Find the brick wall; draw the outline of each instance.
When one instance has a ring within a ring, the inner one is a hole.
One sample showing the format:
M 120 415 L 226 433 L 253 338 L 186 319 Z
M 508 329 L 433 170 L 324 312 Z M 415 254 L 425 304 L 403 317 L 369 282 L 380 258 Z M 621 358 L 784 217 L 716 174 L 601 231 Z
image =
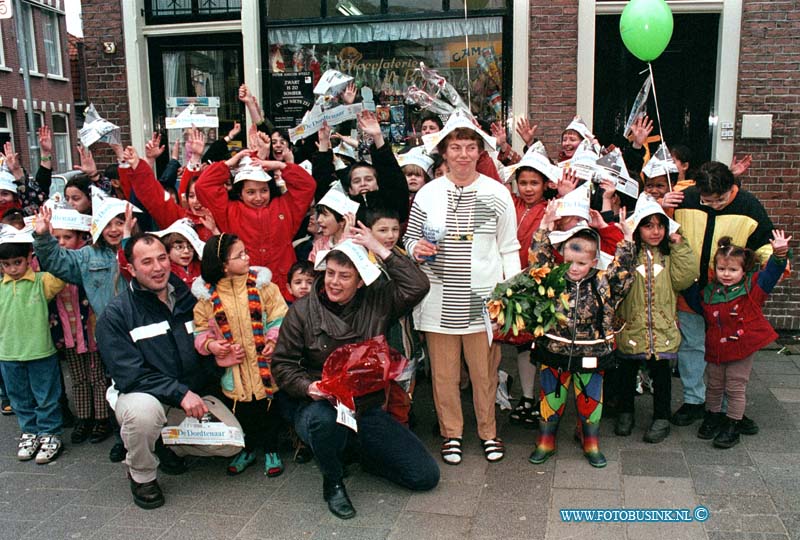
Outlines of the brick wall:
M 38 72 L 42 75 L 30 75 L 31 97 L 37 104 L 35 111 L 42 114 L 44 123 L 52 127 L 52 114 L 67 114 L 66 105 L 70 104 L 69 122 L 70 142 L 75 142 L 74 108 L 70 78 L 70 67 L 68 55 L 66 23 L 64 15 L 58 15 L 61 58 L 62 62 L 62 76 L 58 78 L 47 77 L 47 64 L 43 39 L 44 31 L 42 9 L 32 6 L 35 38 L 35 50 Z M 14 148 L 19 155 L 23 166 L 33 174 L 38 164 L 31 166 L 26 127 L 26 112 L 23 106 L 25 96 L 24 85 L 17 48 L 15 19 L 0 20 L 2 34 L 5 69 L 0 72 L 0 96 L 2 96 L 2 108 L 10 112 L 12 124 Z M 77 155 L 73 148 L 72 161 L 76 163 Z M 13 98 L 17 98 L 16 110 L 13 109 Z M 62 111 L 58 107 L 59 103 L 63 104 Z M 38 103 L 44 101 L 44 106 Z
M 561 134 L 564 128 L 575 115 L 577 94 L 577 46 L 578 0 L 530 0 L 531 19 L 530 24 L 531 48 L 529 78 L 529 115 L 534 124 L 538 124 L 537 137 L 545 143 L 552 158 L 556 157 Z
M 766 208 L 776 227 L 784 228 L 794 236 L 794 246 L 800 245 L 800 202 L 797 197 L 800 184 L 800 74 L 800 50 L 796 38 L 800 31 L 800 1 L 774 1 L 744 0 L 740 57 L 735 148 L 736 155 L 749 154 L 753 155 L 753 164 L 748 175 L 743 178 L 743 186 L 757 195 Z M 795 277 L 788 279 L 776 288 L 765 311 L 776 328 L 800 330 L 800 297 L 797 293 L 798 280 L 796 270 Z M 746 113 L 773 114 L 772 138 L 768 140 L 741 139 L 741 116 Z M 792 263 L 797 270 L 799 258 L 795 257 Z M 795 253 L 800 252 L 796 246 Z
M 87 103 L 93 103 L 100 116 L 121 127 L 123 144 L 130 144 L 130 117 L 128 102 L 123 28 L 121 2 L 113 0 L 82 0 L 81 4 L 84 35 L 83 39 L 86 64 L 86 77 Z M 96 160 L 99 156 L 98 166 L 112 162 L 112 152 L 106 147 L 99 147 L 95 152 Z M 115 42 L 117 51 L 113 54 L 105 54 L 102 42 Z

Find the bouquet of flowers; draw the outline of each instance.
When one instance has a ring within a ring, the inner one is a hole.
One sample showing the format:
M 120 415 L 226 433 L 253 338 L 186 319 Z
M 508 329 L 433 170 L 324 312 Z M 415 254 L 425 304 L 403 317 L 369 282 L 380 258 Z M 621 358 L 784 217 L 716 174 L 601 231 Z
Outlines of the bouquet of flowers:
M 514 344 L 529 343 L 541 336 L 557 323 L 559 316 L 563 318 L 563 314 L 556 312 L 556 301 L 567 307 L 568 297 L 564 292 L 566 285 L 564 276 L 570 265 L 565 263 L 555 266 L 545 265 L 529 268 L 508 280 L 497 285 L 487 303 L 487 307 L 490 318 L 498 324 L 500 328 L 495 334 L 495 339 Z

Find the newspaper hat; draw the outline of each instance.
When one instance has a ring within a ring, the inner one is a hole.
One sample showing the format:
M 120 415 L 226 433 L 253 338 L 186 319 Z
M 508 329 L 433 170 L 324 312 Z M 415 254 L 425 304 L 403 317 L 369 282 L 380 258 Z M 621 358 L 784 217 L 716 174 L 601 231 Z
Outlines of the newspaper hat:
M 622 155 L 619 149 L 615 149 L 598 159 L 596 163 L 599 174 L 603 179 L 611 180 L 615 185 L 616 191 L 633 199 L 637 199 L 639 195 L 639 183 L 630 176 Z
M 679 172 L 677 167 L 671 155 L 667 155 L 664 144 L 662 144 L 655 153 L 651 156 L 650 160 L 646 163 L 642 169 L 642 173 L 648 178 L 653 178 L 659 176 L 667 176 L 671 173 L 676 174 Z
M 92 221 L 90 231 L 93 242 L 97 242 L 105 228 L 114 217 L 125 212 L 127 207 L 130 203 L 127 201 L 108 196 L 95 186 L 91 186 L 92 200 Z M 134 212 L 142 212 L 135 206 L 131 205 Z
M 0 224 L 0 244 L 9 244 L 13 243 L 22 244 L 32 244 L 34 240 L 32 234 L 32 227 L 27 226 L 21 230 L 19 230 L 12 226 L 7 224 Z
M 573 171 L 577 178 L 589 181 L 593 180 L 595 173 L 598 172 L 597 161 L 600 157 L 598 153 L 594 151 L 590 143 L 586 140 L 578 146 L 571 159 L 559 162 L 558 167 L 564 169 L 569 169 Z
M 79 213 L 76 209 L 60 206 L 54 206 L 51 219 L 51 225 L 53 229 L 61 229 L 88 232 L 92 229 L 92 216 Z
M 564 131 L 572 130 L 577 132 L 583 138 L 591 141 L 595 138 L 593 134 L 587 125 L 580 116 L 575 116 L 573 119 Z
M 272 178 L 263 170 L 262 166 L 255 165 L 249 157 L 243 157 L 240 163 L 240 166 L 234 178 L 234 184 L 239 182 L 248 180 L 260 182 L 269 182 Z
M 174 221 L 168 228 L 152 233 L 162 238 L 172 233 L 176 233 L 184 237 L 191 245 L 200 260 L 202 259 L 202 255 L 205 244 L 199 237 L 195 229 L 192 221 L 187 218 L 184 218 Z
M 676 222 L 668 217 L 661 206 L 653 197 L 646 193 L 642 193 L 639 197 L 636 204 L 634 212 L 626 219 L 628 225 L 634 232 L 643 219 L 654 214 L 661 214 L 668 218 L 669 228 L 668 234 L 674 234 L 678 229 L 680 225 Z
M 312 174 L 313 168 L 311 162 L 307 159 L 297 165 L 302 168 L 304 170 L 310 175 Z
M 16 195 L 18 188 L 14 177 L 11 173 L 4 169 L 0 169 L 0 190 L 4 190 L 14 192 Z
M 317 204 L 326 206 L 327 207 L 343 216 L 349 213 L 356 214 L 359 208 L 359 203 L 352 200 L 345 193 L 339 189 L 332 187 L 322 198 Z
M 588 231 L 594 236 L 597 242 L 597 252 L 595 268 L 600 270 L 604 270 L 613 262 L 613 257 L 605 253 L 600 249 L 601 241 L 598 231 L 590 227 L 585 222 L 581 222 L 570 229 L 566 231 L 551 231 L 548 236 L 552 246 L 554 246 L 563 256 L 563 251 L 564 243 L 580 231 Z
M 426 152 L 430 155 L 438 153 L 437 145 L 456 129 L 461 128 L 467 128 L 479 134 L 489 149 L 494 150 L 496 145 L 496 139 L 486 133 L 475 125 L 473 116 L 468 112 L 462 109 L 456 109 L 449 117 L 443 129 L 438 132 L 425 135 L 422 137 Z
M 548 158 L 544 146 L 539 140 L 527 149 L 528 150 L 519 162 L 504 168 L 504 176 L 507 182 L 520 167 L 529 167 L 541 173 L 546 179 L 557 183 L 561 175 L 561 170 L 552 164 Z
M 355 148 L 348 144 L 344 142 L 340 142 L 336 147 L 333 147 L 333 151 L 334 155 L 342 156 L 350 159 L 353 161 L 358 161 L 358 156 Z
M 340 243 L 330 250 L 326 250 L 318 252 L 316 257 L 314 269 L 318 271 L 325 270 L 327 256 L 333 251 L 339 251 L 346 255 L 356 268 L 361 278 L 367 286 L 371 284 L 380 276 L 381 272 L 378 266 L 369 259 L 367 250 L 363 247 L 354 243 L 350 238 Z
M 401 168 L 410 165 L 416 165 L 423 169 L 428 176 L 432 176 L 432 169 L 434 162 L 433 158 L 426 154 L 423 148 L 418 146 L 419 147 L 414 147 L 404 153 L 398 154 L 396 156 L 398 164 Z
M 581 185 L 561 198 L 557 200 L 556 215 L 558 217 L 576 216 L 588 221 L 590 218 L 590 197 L 589 184 L 588 182 Z

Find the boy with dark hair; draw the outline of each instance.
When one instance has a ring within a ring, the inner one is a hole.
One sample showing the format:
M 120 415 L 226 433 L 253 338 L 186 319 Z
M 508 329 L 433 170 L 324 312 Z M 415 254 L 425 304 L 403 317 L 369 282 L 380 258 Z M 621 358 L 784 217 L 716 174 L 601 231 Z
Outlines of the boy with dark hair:
M 58 359 L 50 333 L 47 303 L 64 288 L 65 283 L 47 272 L 34 272 L 31 266 L 33 239 L 29 232 L 21 232 L 8 225 L 0 225 L 0 267 L 4 275 L 0 284 L 0 367 L 10 401 L 22 431 L 17 456 L 21 462 L 35 458 L 37 464 L 48 464 L 61 453 L 62 416 L 59 401 L 62 392 Z
M 297 300 L 307 295 L 311 290 L 315 277 L 313 265 L 309 260 L 299 260 L 291 266 L 288 273 L 288 288 L 292 295 Z

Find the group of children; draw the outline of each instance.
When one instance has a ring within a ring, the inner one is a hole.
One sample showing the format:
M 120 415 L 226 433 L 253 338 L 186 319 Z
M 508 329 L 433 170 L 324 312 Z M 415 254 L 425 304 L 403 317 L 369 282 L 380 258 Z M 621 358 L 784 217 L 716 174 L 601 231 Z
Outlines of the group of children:
M 681 337 L 676 311 L 681 292 L 706 320 L 707 412 L 698 435 L 725 449 L 737 443 L 744 414 L 744 395 L 755 351 L 776 337 L 761 309 L 785 268 L 790 237 L 777 229 L 771 236 L 772 253 L 762 271 L 754 251 L 722 237 L 710 260 L 699 258 L 701 249 L 687 240 L 671 217 L 683 202 L 676 173 L 686 174 L 679 157 L 654 156 L 645 172 L 644 191 L 628 213 L 612 183 L 604 182 L 601 199 L 592 205 L 588 181 L 582 184 L 568 164 L 560 171 L 541 151 L 541 143 L 530 141 L 530 150 L 506 167 L 484 152 L 478 170 L 500 181 L 503 170 L 515 203 L 521 266 L 568 264 L 564 299 L 556 304 L 561 324 L 517 350 L 522 399 L 511 413 L 512 421 L 540 428 L 530 463 L 541 464 L 555 453 L 555 434 L 564 411 L 568 388 L 573 383 L 579 422 L 575 434 L 591 466 L 607 465 L 598 443 L 605 370 L 617 367 L 619 411 L 615 432 L 622 437 L 632 433 L 635 378 L 641 367 L 650 372 L 654 394 L 653 419 L 643 440 L 658 443 L 670 434 L 671 362 L 677 358 Z M 152 171 L 152 145 L 142 161 L 134 149 L 115 148 L 119 161 L 119 194 L 136 199 L 155 221 L 168 252 L 172 269 L 195 293 L 195 345 L 199 354 L 212 356 L 222 371 L 220 390 L 245 431 L 245 448 L 228 465 L 229 474 L 239 474 L 264 454 L 266 475 L 277 476 L 285 469 L 278 452 L 281 395 L 271 376 L 270 361 L 288 305 L 312 291 L 318 254 L 347 239 L 353 227 L 366 228 L 384 247 L 406 255 L 398 244 L 415 192 L 434 175 L 435 160 L 417 149 L 395 156 L 384 142 L 376 119 L 364 112 L 358 124 L 373 139 L 371 163 L 353 162 L 343 174 L 334 164 L 353 152 L 331 149 L 329 127 L 323 126 L 309 172 L 294 162 L 285 134 L 275 129 L 267 138 L 253 131 L 251 149 L 209 165 L 200 161 L 206 142 L 197 129 L 187 135 L 191 156 L 171 199 Z M 78 421 L 71 435 L 72 443 L 103 441 L 115 430 L 104 398 L 108 382 L 93 338 L 95 321 L 127 278 L 121 247 L 136 225 L 136 207 L 97 189 L 90 177 L 67 185 L 63 199 L 42 206 L 32 225 L 19 230 L 7 224 L 0 231 L 0 373 L 22 433 L 17 457 L 47 464 L 62 451 L 61 382 L 56 344 L 65 351 Z M 409 357 L 422 357 L 424 350 L 408 316 L 395 322 L 389 336 L 393 346 Z M 736 196 L 738 187 L 705 183 L 686 192 L 715 213 Z M 569 162 L 588 138 L 584 125 L 573 122 L 563 135 L 559 159 Z M 17 184 L 0 172 L 0 202 L 13 206 Z M 638 152 L 649 130 L 641 119 L 634 127 L 633 148 Z M 310 207 L 318 229 L 308 227 L 311 236 L 293 246 L 298 230 L 305 232 Z M 437 132 L 443 125 L 433 117 L 423 124 L 423 131 Z M 408 421 L 410 401 L 399 408 L 401 421 Z M 540 388 L 538 404 L 533 392 L 538 371 Z M 712 273 L 693 288 L 706 266 Z M 520 134 L 532 135 L 526 122 Z

